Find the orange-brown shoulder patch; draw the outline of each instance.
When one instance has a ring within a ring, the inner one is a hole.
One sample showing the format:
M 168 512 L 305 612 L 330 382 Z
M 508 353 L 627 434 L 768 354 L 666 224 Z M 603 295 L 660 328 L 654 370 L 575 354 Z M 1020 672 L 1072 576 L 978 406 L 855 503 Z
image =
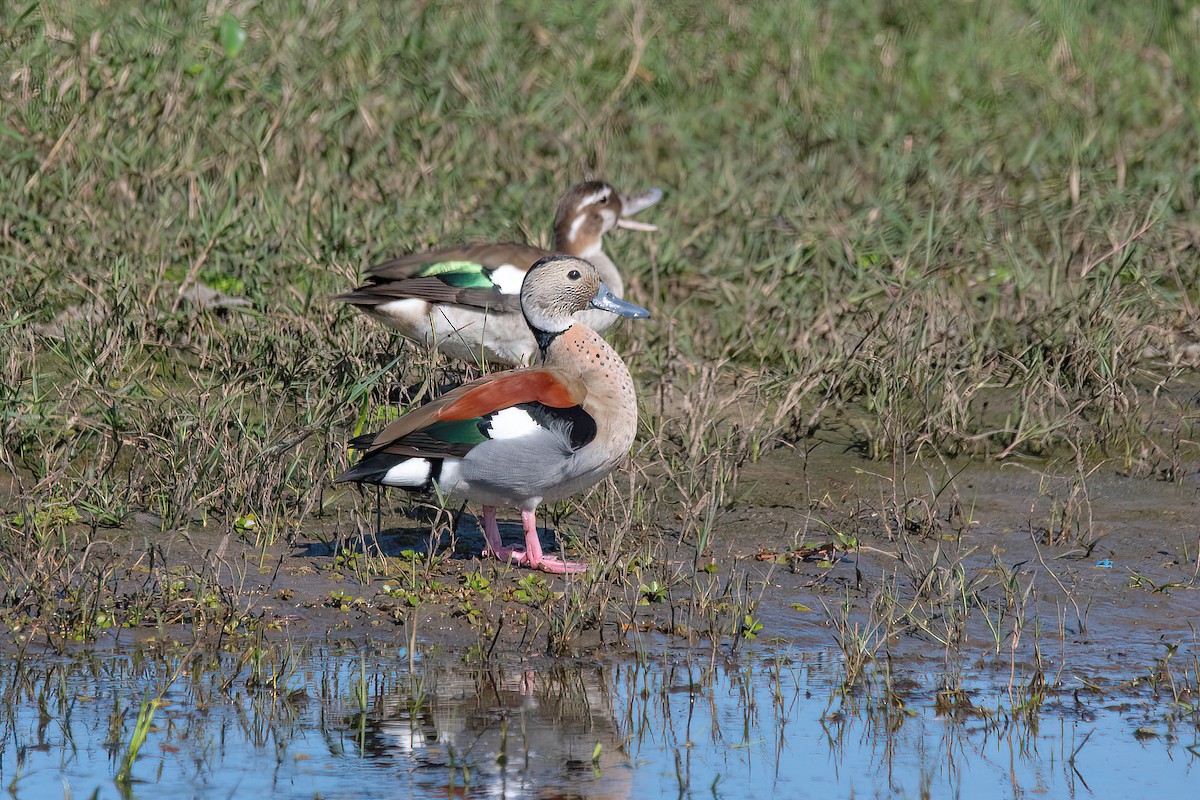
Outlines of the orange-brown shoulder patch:
M 583 393 L 570 386 L 554 373 L 546 370 L 517 370 L 481 382 L 438 410 L 435 418 L 448 421 L 470 419 L 521 403 L 534 402 L 557 408 L 566 408 L 577 405 L 583 401 Z
M 460 387 L 435 400 L 400 417 L 377 435 L 371 442 L 369 452 L 376 452 L 437 421 L 455 421 L 471 419 L 520 403 L 537 402 L 556 408 L 568 408 L 581 404 L 587 395 L 586 387 L 581 382 L 546 369 L 524 368 L 486 377 Z

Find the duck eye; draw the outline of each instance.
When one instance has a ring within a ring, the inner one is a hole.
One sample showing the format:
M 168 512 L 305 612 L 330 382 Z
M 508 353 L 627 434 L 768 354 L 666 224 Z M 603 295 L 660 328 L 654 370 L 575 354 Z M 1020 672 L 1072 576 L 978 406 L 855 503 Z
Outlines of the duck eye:
M 568 274 L 568 278 L 571 280 L 577 280 L 581 278 L 581 273 L 577 270 L 572 269 Z
M 606 205 L 610 199 L 610 195 L 604 195 L 598 200 L 598 204 L 602 205 Z

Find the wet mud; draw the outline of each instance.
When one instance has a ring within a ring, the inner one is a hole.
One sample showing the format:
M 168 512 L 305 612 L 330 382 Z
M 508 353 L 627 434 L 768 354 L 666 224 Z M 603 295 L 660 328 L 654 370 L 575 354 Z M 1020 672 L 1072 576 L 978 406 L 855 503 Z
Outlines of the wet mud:
M 1069 674 L 1125 680 L 1145 674 L 1170 653 L 1195 654 L 1194 622 L 1200 615 L 1196 584 L 1200 530 L 1196 473 L 1175 482 L 1131 477 L 1104 463 L 1080 476 L 1029 463 L 925 463 L 904 467 L 866 460 L 833 438 L 774 451 L 743 467 L 739 490 L 716 520 L 705 551 L 672 535 L 670 519 L 662 520 L 663 535 L 644 535 L 639 554 L 595 579 L 548 576 L 480 558 L 484 542 L 469 508 L 458 518 L 454 535 L 431 541 L 431 518 L 418 510 L 406 517 L 403 496 L 385 498 L 382 534 L 364 533 L 343 514 L 315 520 L 296 540 L 259 547 L 247 533 L 198 527 L 186 532 L 158 532 L 149 516 L 108 532 L 102 545 L 115 560 L 137 558 L 144 572 L 147 547 L 167 566 L 204 570 L 222 584 L 244 623 L 279 641 L 420 642 L 444 652 L 478 659 L 505 654 L 537 659 L 607 650 L 617 655 L 651 649 L 712 651 L 714 659 L 752 650 L 856 648 L 870 661 L 885 656 L 894 668 L 927 671 Z M 97 643 L 184 641 L 213 631 L 160 624 L 111 629 Z M 522 540 L 518 519 L 500 525 L 506 542 Z M 545 528 L 543 542 L 553 547 L 555 533 Z
M 776 450 L 742 467 L 740 484 L 716 517 L 704 551 L 676 534 L 667 496 L 657 533 L 630 534 L 608 563 L 586 576 L 552 577 L 480 558 L 483 542 L 470 508 L 433 541 L 444 515 L 386 496 L 379 535 L 337 504 L 291 542 L 255 543 L 252 530 L 160 531 L 149 514 L 94 533 L 88 562 L 117 564 L 116 606 L 146 605 L 142 624 L 113 626 L 82 642 L 67 641 L 34 624 L 9 626 L 9 670 L 0 671 L 1 766 L 14 798 L 61 792 L 100 797 L 226 796 L 582 797 L 1024 796 L 1185 791 L 1200 750 L 1196 579 L 1200 546 L 1195 470 L 1172 482 L 1133 477 L 1103 463 L 1082 474 L 1031 463 L 936 462 L 899 466 L 866 460 L 831 437 Z M 518 519 L 501 524 L 505 541 L 522 540 Z

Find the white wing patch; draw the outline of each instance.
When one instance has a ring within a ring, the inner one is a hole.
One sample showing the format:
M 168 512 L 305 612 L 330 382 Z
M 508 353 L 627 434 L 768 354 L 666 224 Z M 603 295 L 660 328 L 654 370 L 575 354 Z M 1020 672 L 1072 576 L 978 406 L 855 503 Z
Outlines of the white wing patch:
M 460 478 L 460 471 L 461 459 L 455 458 L 445 458 L 442 463 L 438 483 L 442 490 L 448 493 L 453 492 L 459 489 L 458 485 Z
M 526 272 L 511 264 L 503 264 L 493 270 L 490 277 L 501 293 L 511 295 L 519 295 Z
M 415 298 L 407 298 L 395 300 L 381 304 L 376 308 L 378 313 L 412 324 L 419 324 L 427 318 L 429 311 L 429 307 L 426 301 Z
M 391 486 L 404 487 L 422 487 L 428 482 L 431 472 L 431 462 L 424 458 L 408 458 L 389 469 L 380 482 Z
M 538 431 L 540 427 L 531 415 L 522 409 L 513 407 L 504 409 L 494 414 L 490 419 L 489 438 L 494 440 L 519 438 Z

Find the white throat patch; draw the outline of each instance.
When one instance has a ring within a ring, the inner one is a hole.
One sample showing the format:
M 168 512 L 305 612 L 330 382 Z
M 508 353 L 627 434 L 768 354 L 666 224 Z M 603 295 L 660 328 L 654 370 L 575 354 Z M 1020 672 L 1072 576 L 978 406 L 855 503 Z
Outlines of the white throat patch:
M 567 242 L 573 245 L 577 238 L 580 230 L 585 220 L 585 216 L 581 215 L 576 215 L 572 221 L 567 233 Z

